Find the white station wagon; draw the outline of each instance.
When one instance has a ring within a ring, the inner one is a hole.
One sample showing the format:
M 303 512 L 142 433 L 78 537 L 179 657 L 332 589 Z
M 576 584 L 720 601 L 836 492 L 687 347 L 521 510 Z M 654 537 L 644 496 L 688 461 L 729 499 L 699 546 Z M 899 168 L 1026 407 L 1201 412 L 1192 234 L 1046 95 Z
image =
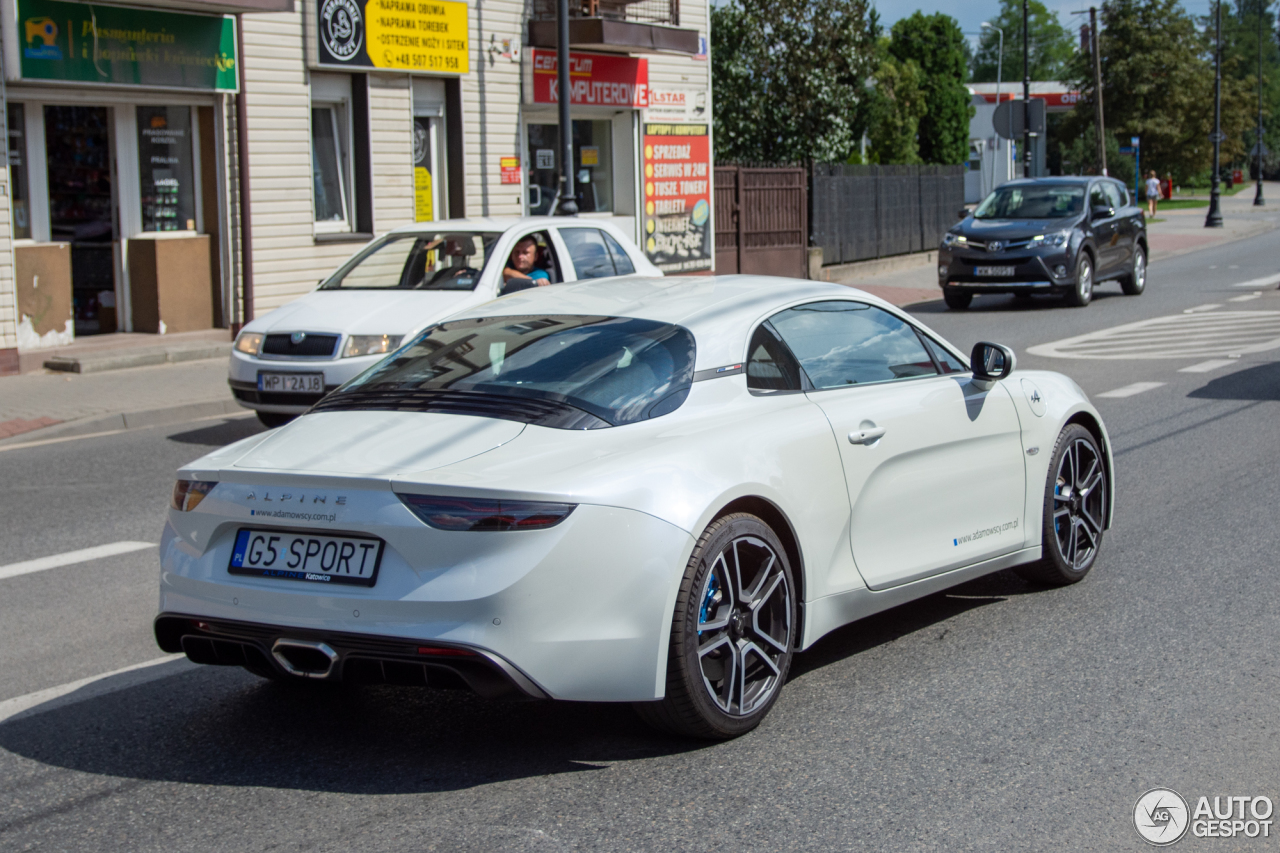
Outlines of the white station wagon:
M 394 230 L 366 246 L 307 295 L 248 323 L 236 338 L 230 362 L 229 383 L 239 404 L 255 411 L 268 428 L 284 424 L 442 318 L 535 283 L 531 279 L 511 280 L 504 273 L 516 244 L 530 237 L 536 245 L 535 278 L 550 284 L 633 274 L 656 276 L 663 275 L 620 229 L 603 220 L 538 217 L 460 219 L 418 224 Z

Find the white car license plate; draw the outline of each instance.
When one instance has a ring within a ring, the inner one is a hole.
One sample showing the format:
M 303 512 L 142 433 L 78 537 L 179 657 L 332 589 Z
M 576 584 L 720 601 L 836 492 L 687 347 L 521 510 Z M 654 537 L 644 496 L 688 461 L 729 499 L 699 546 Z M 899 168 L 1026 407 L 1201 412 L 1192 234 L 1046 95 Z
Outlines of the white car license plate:
M 381 539 L 331 536 L 302 532 L 241 528 L 238 532 L 228 571 L 232 574 L 277 578 L 292 580 L 374 586 L 384 543 Z
M 265 392 L 301 393 L 313 394 L 324 393 L 324 373 L 275 373 L 259 372 L 258 377 L 258 391 Z
M 1015 273 L 1015 266 L 978 266 L 975 270 L 975 275 L 983 277 L 1012 277 Z

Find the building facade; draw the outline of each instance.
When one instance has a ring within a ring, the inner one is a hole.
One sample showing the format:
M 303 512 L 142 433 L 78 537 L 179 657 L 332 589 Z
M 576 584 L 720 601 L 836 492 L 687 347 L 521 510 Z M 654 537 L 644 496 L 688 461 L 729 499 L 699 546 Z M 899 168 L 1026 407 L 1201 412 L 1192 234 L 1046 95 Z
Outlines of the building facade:
M 74 338 L 114 332 L 164 333 L 240 325 L 303 294 L 377 234 L 414 222 L 546 213 L 556 204 L 558 133 L 554 5 L 541 0 L 195 0 L 152 7 L 17 0 L 1 20 L 5 62 L 4 117 L 8 119 L 9 167 L 0 210 L 0 372 L 16 370 L 17 353 L 66 344 Z M 631 235 L 665 271 L 710 270 L 713 256 L 710 80 L 707 0 L 587 0 L 571 5 L 571 106 L 580 216 L 609 218 Z

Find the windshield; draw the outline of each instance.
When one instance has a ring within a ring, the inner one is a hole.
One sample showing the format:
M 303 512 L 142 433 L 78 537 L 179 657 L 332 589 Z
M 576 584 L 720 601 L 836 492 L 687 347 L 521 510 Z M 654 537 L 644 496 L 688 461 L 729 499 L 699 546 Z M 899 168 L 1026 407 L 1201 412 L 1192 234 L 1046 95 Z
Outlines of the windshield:
M 687 395 L 693 376 L 695 345 L 692 334 L 682 327 L 641 319 L 600 316 L 540 315 L 496 317 L 450 321 L 430 328 L 403 349 L 327 397 L 323 408 L 367 408 L 466 412 L 458 408 L 469 400 L 490 410 L 484 414 L 552 426 L 585 426 L 585 421 L 533 414 L 525 401 L 562 407 L 588 413 L 593 426 L 621 425 L 651 418 L 676 410 Z M 495 397 L 505 398 L 508 402 L 495 408 Z
M 997 188 L 975 210 L 974 219 L 1042 219 L 1065 218 L 1080 214 L 1083 210 L 1085 191 L 1082 185 L 1065 184 L 1061 185 L 1023 185 Z
M 373 244 L 342 267 L 319 287 L 323 290 L 387 289 L 452 290 L 473 290 L 500 234 L 472 232 L 441 232 L 433 234 L 411 234 L 391 235 Z

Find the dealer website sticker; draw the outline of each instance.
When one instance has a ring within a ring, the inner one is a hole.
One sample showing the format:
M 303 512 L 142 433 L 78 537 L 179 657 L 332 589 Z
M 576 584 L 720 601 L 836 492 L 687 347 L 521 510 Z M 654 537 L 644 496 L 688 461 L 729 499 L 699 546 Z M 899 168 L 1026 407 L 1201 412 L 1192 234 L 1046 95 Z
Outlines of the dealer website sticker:
M 1147 842 L 1157 846 L 1164 846 L 1174 844 L 1184 836 L 1189 826 L 1189 816 L 1186 802 L 1178 793 L 1170 789 L 1155 788 L 1142 795 L 1135 805 L 1133 816 L 1134 825 L 1141 837 Z
M 1270 838 L 1274 805 L 1270 797 L 1251 795 L 1225 795 L 1195 797 L 1195 808 L 1190 808 L 1186 799 L 1172 789 L 1156 788 L 1143 794 L 1134 806 L 1133 819 L 1135 829 L 1144 840 L 1155 846 L 1169 846 L 1180 840 L 1188 833 L 1197 838 Z

